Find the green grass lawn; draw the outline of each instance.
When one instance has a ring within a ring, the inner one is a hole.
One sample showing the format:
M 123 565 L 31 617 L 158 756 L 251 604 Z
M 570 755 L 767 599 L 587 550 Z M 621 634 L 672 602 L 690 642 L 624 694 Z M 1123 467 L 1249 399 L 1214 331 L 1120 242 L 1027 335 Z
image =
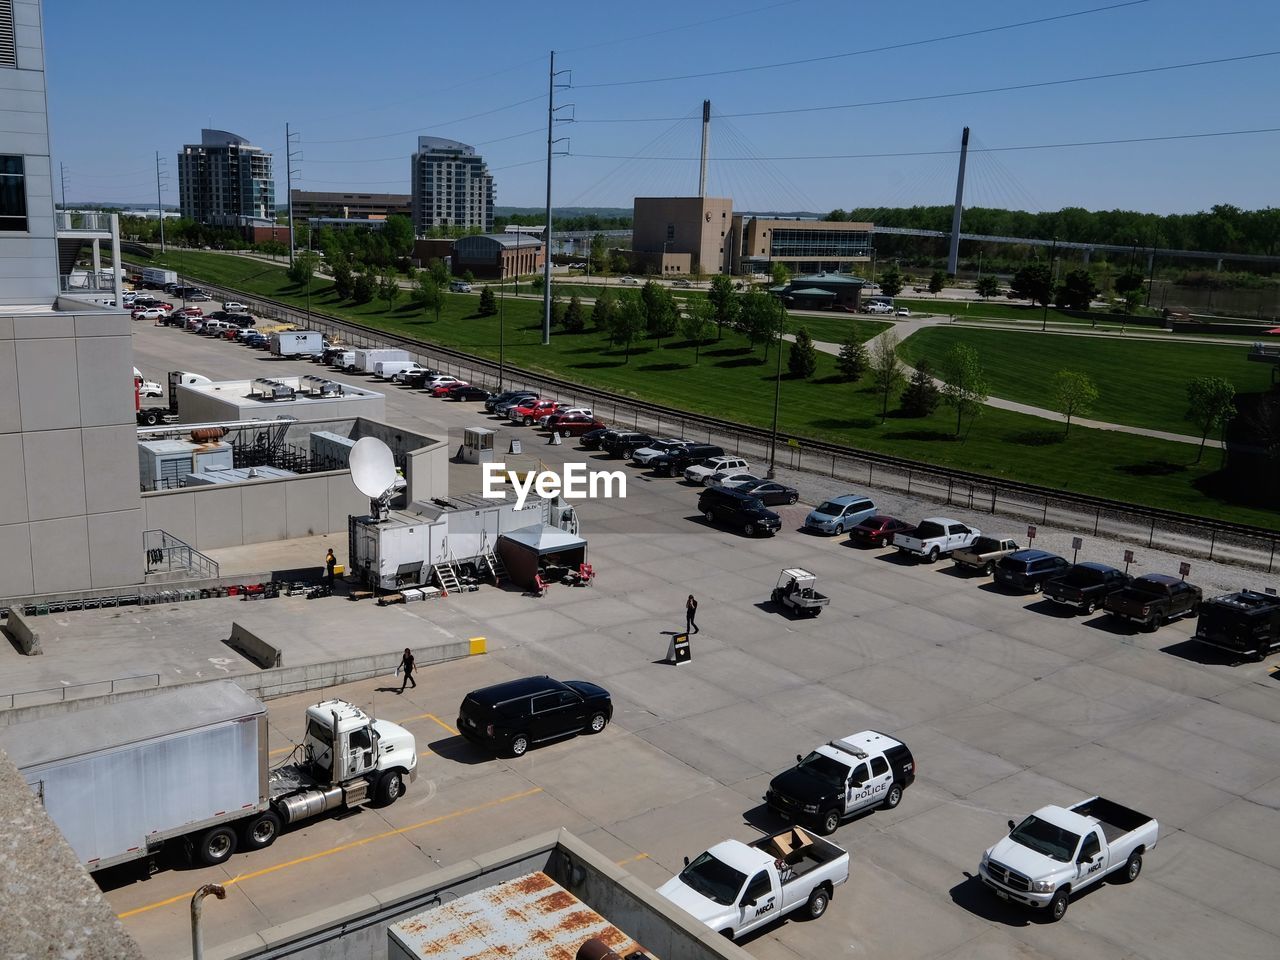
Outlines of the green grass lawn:
M 1276 527 L 1276 513 L 1227 504 L 1201 493 L 1194 483 L 1217 467 L 1217 453 L 1208 452 L 1203 463 L 1196 465 L 1194 446 L 1077 428 L 1064 440 L 1061 427 L 1036 418 L 989 408 L 957 438 L 954 415 L 945 407 L 926 419 L 880 418 L 880 400 L 868 385 L 843 382 L 835 371 L 835 357 L 819 354 L 816 376 L 804 382 L 783 377 L 780 428 L 785 432 L 1020 481 L 1246 523 Z M 540 302 L 507 298 L 504 305 L 505 358 L 510 363 L 592 386 L 711 416 L 767 427 L 772 417 L 775 358 L 750 347 L 740 335 L 726 332 L 720 341 L 705 345 L 695 366 L 693 346 L 678 340 L 634 345 L 628 360 L 621 348 L 611 348 L 601 333 L 553 334 L 551 347 L 540 345 Z M 402 302 L 388 311 L 381 301 L 355 307 L 338 303 L 327 283 L 312 292 L 312 309 L 491 358 L 497 357 L 499 317 L 476 317 L 477 296 L 448 294 L 439 321 Z M 155 263 L 253 294 L 302 305 L 304 294 L 289 282 L 282 268 L 222 255 L 186 252 L 157 257 Z M 852 323 L 868 338 L 883 326 L 875 321 L 831 318 L 842 326 Z
M 978 352 L 993 396 L 1052 409 L 1051 379 L 1058 370 L 1069 369 L 1087 373 L 1099 391 L 1099 398 L 1087 418 L 1194 435 L 1197 428 L 1183 417 L 1187 407 L 1186 382 L 1197 376 L 1221 376 L 1233 383 L 1239 392 L 1251 392 L 1268 387 L 1269 367 L 1246 360 L 1246 348 L 1178 342 L 1131 341 L 944 326 L 921 329 L 899 347 L 903 359 L 912 364 L 927 356 L 936 372 L 948 350 L 958 343 L 966 343 Z

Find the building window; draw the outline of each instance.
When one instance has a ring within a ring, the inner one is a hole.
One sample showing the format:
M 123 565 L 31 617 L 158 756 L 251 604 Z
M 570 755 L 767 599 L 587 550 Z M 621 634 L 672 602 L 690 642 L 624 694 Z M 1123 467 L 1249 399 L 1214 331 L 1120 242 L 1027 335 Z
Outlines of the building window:
M 0 155 L 0 231 L 17 231 L 26 232 L 28 228 L 27 209 L 25 192 L 24 161 L 22 156 Z
M 667 224 L 667 234 L 666 239 L 669 241 L 673 241 L 675 238 L 675 229 L 674 224 Z

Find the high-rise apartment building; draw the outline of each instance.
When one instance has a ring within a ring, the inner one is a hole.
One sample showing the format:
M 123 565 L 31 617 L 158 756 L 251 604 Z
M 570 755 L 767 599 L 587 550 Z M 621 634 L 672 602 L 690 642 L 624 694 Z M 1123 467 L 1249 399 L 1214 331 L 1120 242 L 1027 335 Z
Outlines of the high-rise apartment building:
M 423 235 L 435 228 L 479 228 L 486 233 L 493 230 L 494 184 L 483 158 L 477 155 L 474 147 L 440 137 L 418 137 L 418 150 L 412 155 L 411 170 L 412 216 L 416 232 Z
M 182 215 L 204 224 L 215 226 L 241 226 L 247 219 L 275 220 L 275 188 L 272 171 L 272 155 L 235 134 L 220 130 L 202 129 L 201 143 L 185 145 L 178 157 L 179 202 Z

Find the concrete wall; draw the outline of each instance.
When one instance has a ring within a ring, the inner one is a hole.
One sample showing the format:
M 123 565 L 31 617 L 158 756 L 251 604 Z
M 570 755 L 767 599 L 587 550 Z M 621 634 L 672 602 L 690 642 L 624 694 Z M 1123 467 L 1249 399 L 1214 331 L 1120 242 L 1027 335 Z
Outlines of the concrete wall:
M 147 492 L 141 496 L 147 529 L 161 529 L 202 551 L 220 548 L 346 531 L 349 514 L 363 515 L 368 512 L 368 499 L 355 488 L 348 471 L 334 471 L 287 478 L 255 480 L 233 485 L 215 485 Z
M 381 440 L 390 447 L 397 462 L 404 462 L 408 496 L 406 503 L 418 500 L 426 501 L 436 497 L 444 498 L 448 496 L 448 460 L 450 453 L 448 435 L 440 439 L 427 438 L 385 423 L 374 422 L 362 417 L 349 435 L 359 438 L 374 437 Z

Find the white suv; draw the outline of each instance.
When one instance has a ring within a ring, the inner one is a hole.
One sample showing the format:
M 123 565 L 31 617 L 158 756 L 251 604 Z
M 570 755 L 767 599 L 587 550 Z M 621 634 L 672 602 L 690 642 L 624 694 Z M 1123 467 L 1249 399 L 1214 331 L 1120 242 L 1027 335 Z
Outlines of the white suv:
M 226 313 L 248 313 L 248 308 L 245 304 L 235 301 L 228 301 L 223 303 L 223 311 Z
M 743 458 L 732 456 L 715 456 L 686 468 L 684 475 L 685 480 L 697 484 L 704 484 L 707 478 L 717 473 L 736 471 L 749 471 L 749 465 Z

